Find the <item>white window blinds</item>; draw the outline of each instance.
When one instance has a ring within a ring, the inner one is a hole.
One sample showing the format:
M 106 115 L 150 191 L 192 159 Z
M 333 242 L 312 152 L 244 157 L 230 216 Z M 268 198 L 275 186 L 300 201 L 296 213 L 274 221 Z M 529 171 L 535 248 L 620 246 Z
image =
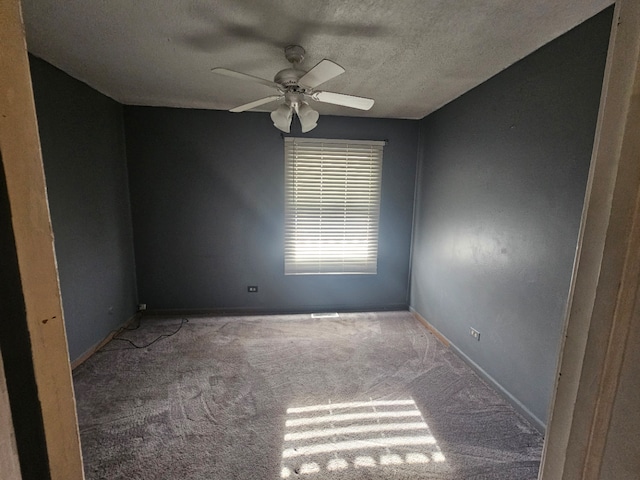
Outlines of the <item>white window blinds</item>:
M 378 232 L 382 160 L 384 142 L 316 139 L 285 137 L 285 180 L 286 198 L 285 221 L 285 274 L 375 274 L 377 270 Z

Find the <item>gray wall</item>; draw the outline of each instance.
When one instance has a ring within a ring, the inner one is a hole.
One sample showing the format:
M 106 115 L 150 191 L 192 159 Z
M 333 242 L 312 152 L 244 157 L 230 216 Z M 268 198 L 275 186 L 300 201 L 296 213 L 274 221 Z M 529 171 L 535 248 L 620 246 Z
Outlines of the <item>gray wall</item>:
M 285 276 L 283 254 L 284 230 L 284 162 L 283 139 L 266 112 L 234 114 L 228 112 L 144 107 L 125 107 L 125 118 L 139 297 L 151 309 L 202 309 L 264 311 L 297 311 L 320 309 L 406 308 L 418 124 L 414 121 L 370 119 L 323 116 L 310 136 L 336 138 L 390 140 L 384 151 L 378 275 L 326 275 Z M 247 285 L 258 285 L 259 293 L 248 294 Z
M 418 188 L 414 234 L 410 305 L 448 338 L 458 350 L 502 388 L 541 426 L 546 420 L 554 378 L 565 305 L 567 299 L 596 122 L 612 13 L 610 8 L 421 121 Z M 469 326 L 482 332 L 479 343 L 469 335 Z
M 70 356 L 74 360 L 130 318 L 135 312 L 137 302 L 122 110 L 122 106 L 41 60 L 30 56 L 31 70 L 52 222 Z

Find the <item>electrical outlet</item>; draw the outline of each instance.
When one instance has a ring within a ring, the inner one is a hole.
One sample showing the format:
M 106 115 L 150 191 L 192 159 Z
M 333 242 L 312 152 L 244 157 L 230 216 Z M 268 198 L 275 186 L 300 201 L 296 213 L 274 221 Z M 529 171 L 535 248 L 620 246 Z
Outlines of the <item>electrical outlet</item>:
M 469 334 L 478 341 L 480 341 L 480 332 L 473 328 L 470 328 Z
M 138 311 L 145 311 L 147 309 L 147 305 L 144 303 L 142 303 L 138 305 Z
M 258 291 L 258 286 L 248 286 L 247 289 L 248 292 L 251 293 L 257 293 Z

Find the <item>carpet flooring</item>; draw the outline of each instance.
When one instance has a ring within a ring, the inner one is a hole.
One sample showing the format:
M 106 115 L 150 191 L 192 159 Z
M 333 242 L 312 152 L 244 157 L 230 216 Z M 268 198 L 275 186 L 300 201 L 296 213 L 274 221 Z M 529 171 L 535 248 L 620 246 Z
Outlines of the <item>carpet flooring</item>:
M 309 315 L 225 317 L 143 318 L 138 329 L 121 334 L 139 346 L 182 328 L 173 336 L 163 337 L 144 349 L 115 339 L 80 366 L 73 373 L 86 479 L 168 480 L 331 479 L 461 479 L 524 480 L 537 478 L 544 438 L 469 368 L 407 312 L 341 314 L 336 318 L 313 318 Z

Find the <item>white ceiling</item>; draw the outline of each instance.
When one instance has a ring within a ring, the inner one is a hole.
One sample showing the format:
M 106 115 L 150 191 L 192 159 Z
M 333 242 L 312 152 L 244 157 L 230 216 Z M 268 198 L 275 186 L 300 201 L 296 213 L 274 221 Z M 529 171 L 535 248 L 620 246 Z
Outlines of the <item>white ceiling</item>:
M 369 112 L 322 104 L 313 105 L 322 114 L 419 119 L 461 95 L 608 6 L 612 0 L 181 0 L 22 0 L 29 51 L 123 104 L 219 109 L 228 109 L 274 93 L 269 87 L 212 74 L 211 67 L 224 67 L 271 80 L 277 71 L 289 67 L 282 50 L 288 44 L 301 44 L 308 52 L 302 67 L 309 69 L 325 57 L 342 65 L 347 72 L 324 84 L 320 89 L 375 98 L 376 103 Z M 262 106 L 262 111 L 274 110 L 274 103 Z

